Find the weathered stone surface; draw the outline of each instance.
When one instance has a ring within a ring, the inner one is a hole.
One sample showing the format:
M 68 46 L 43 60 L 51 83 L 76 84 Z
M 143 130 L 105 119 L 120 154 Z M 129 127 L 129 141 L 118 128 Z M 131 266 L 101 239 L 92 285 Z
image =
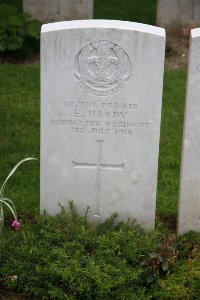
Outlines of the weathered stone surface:
M 184 135 L 183 140 L 182 161 L 180 185 L 179 213 L 178 220 L 178 234 L 182 234 L 191 230 L 200 231 L 200 159 L 200 89 L 200 29 L 194 29 L 191 33 L 191 39 L 189 55 L 189 62 L 187 86 L 186 106 L 185 115 Z
M 192 0 L 194 1 L 188 0 L 158 0 L 157 3 L 157 25 L 163 27 L 167 29 L 181 29 L 190 25 L 190 22 L 193 26 L 197 26 L 200 25 L 200 1 L 198 0 Z
M 82 214 L 88 205 L 91 209 L 90 218 L 103 220 L 116 211 L 124 219 L 129 217 L 136 218 L 141 225 L 146 228 L 154 228 L 155 216 L 157 173 L 160 125 L 165 39 L 164 29 L 141 24 L 119 21 L 91 20 L 89 21 L 76 21 L 47 24 L 42 27 L 41 43 L 41 212 L 45 209 L 51 214 L 55 214 L 59 211 L 58 202 L 67 207 L 69 200 L 73 200 Z
M 42 22 L 50 22 L 57 21 L 72 20 L 89 19 L 93 18 L 93 0 L 23 0 L 23 10 L 34 18 L 39 20 Z

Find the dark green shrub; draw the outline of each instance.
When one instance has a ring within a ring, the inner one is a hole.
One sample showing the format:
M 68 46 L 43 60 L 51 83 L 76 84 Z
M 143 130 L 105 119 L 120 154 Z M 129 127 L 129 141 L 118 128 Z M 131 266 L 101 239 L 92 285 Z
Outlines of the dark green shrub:
M 29 295 L 33 295 L 39 299 L 135 299 L 139 300 L 150 299 L 146 291 L 147 284 L 145 267 L 141 266 L 142 261 L 149 258 L 149 254 L 157 251 L 161 238 L 160 234 L 153 232 L 147 232 L 143 230 L 133 222 L 121 223 L 116 224 L 115 216 L 111 218 L 102 224 L 91 224 L 87 222 L 87 217 L 82 217 L 78 215 L 72 205 L 70 214 L 63 210 L 61 215 L 54 217 L 37 217 L 33 222 L 22 222 L 22 227 L 20 231 L 9 232 L 9 237 L 2 244 L 2 266 L 0 270 L 0 278 L 2 278 L 2 282 L 12 289 L 21 291 Z M 17 280 L 13 280 L 13 275 L 17 275 Z
M 22 2 L 22 0 L 0 0 L 0 5 L 3 4 L 8 4 L 13 6 L 17 8 L 19 10 L 17 11 L 22 11 L 22 5 L 23 7 Z
M 31 44 L 30 48 L 34 47 L 35 49 L 39 47 L 40 27 L 40 23 L 35 20 L 30 20 L 29 16 L 26 14 L 18 11 L 16 7 L 6 4 L 1 4 L 0 7 L 0 53 L 22 49 L 23 47 L 27 48 L 27 45 Z

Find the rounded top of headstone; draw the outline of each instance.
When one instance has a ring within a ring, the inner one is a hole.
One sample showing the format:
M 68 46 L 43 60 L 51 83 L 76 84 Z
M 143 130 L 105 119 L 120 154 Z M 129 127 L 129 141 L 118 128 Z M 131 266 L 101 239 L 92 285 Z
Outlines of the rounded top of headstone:
M 199 37 L 200 35 L 200 28 L 196 28 L 191 30 L 191 34 L 192 38 Z
M 145 24 L 126 21 L 112 20 L 77 20 L 73 21 L 68 21 L 45 24 L 42 26 L 41 33 L 70 29 L 78 29 L 95 28 L 116 29 L 137 31 L 156 35 L 165 37 L 165 29 L 163 29 L 163 28 Z

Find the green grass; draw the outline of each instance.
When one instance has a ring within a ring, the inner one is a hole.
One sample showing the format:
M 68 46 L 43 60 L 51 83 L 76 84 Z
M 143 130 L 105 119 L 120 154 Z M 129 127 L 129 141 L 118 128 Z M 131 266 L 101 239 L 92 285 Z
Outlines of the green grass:
M 39 67 L 19 66 L 6 64 L 0 66 L 1 77 L 0 78 L 0 112 L 1 110 L 0 127 L 1 136 L 0 143 L 0 183 L 2 183 L 9 172 L 14 165 L 23 158 L 28 157 L 34 157 L 39 158 L 39 72 Z M 32 212 L 39 207 L 39 163 L 34 161 L 35 162 L 27 162 L 19 168 L 14 176 L 10 180 L 6 188 L 5 195 L 14 201 L 19 211 Z
M 157 1 L 155 0 L 145 0 L 141 1 L 135 0 L 95 0 L 94 3 L 94 17 L 97 19 L 109 19 L 124 20 L 143 23 L 154 25 L 155 25 L 156 17 L 156 5 Z
M 157 202 L 157 211 L 162 214 L 170 215 L 175 215 L 177 211 L 178 195 L 179 188 L 180 166 L 182 142 L 183 119 L 184 111 L 185 90 L 186 82 L 186 71 L 182 70 L 169 70 L 165 72 L 164 84 L 162 116 L 161 133 L 160 145 L 159 166 L 158 179 Z
M 39 76 L 39 66 L 24 66 L 4 64 L 0 66 L 1 77 L 0 78 L 0 109 L 1 113 L 0 124 L 1 139 L 0 140 L 0 160 L 1 164 L 0 173 L 0 182 L 2 183 L 11 168 L 21 159 L 27 157 L 34 157 L 39 158 Z M 169 70 L 165 72 L 161 134 L 158 180 L 157 209 L 158 213 L 169 215 L 175 215 L 177 211 L 180 160 L 182 137 L 183 118 L 186 76 L 186 71 L 182 70 Z M 21 211 L 32 212 L 39 207 L 39 163 L 34 161 L 32 162 L 26 162 L 23 166 L 22 165 L 8 184 L 5 195 L 9 196 L 16 203 L 17 209 Z

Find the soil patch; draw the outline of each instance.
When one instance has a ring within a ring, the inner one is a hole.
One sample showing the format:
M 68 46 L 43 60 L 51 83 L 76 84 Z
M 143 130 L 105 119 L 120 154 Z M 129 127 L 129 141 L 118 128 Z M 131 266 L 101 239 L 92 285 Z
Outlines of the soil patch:
M 168 69 L 187 68 L 188 61 L 189 45 L 189 37 L 188 35 L 176 34 L 168 34 L 167 36 L 166 47 L 166 51 L 165 68 Z
M 177 217 L 176 215 L 169 215 L 161 214 L 157 214 L 156 219 L 157 217 L 157 220 L 163 223 L 170 232 L 172 234 L 176 234 Z

